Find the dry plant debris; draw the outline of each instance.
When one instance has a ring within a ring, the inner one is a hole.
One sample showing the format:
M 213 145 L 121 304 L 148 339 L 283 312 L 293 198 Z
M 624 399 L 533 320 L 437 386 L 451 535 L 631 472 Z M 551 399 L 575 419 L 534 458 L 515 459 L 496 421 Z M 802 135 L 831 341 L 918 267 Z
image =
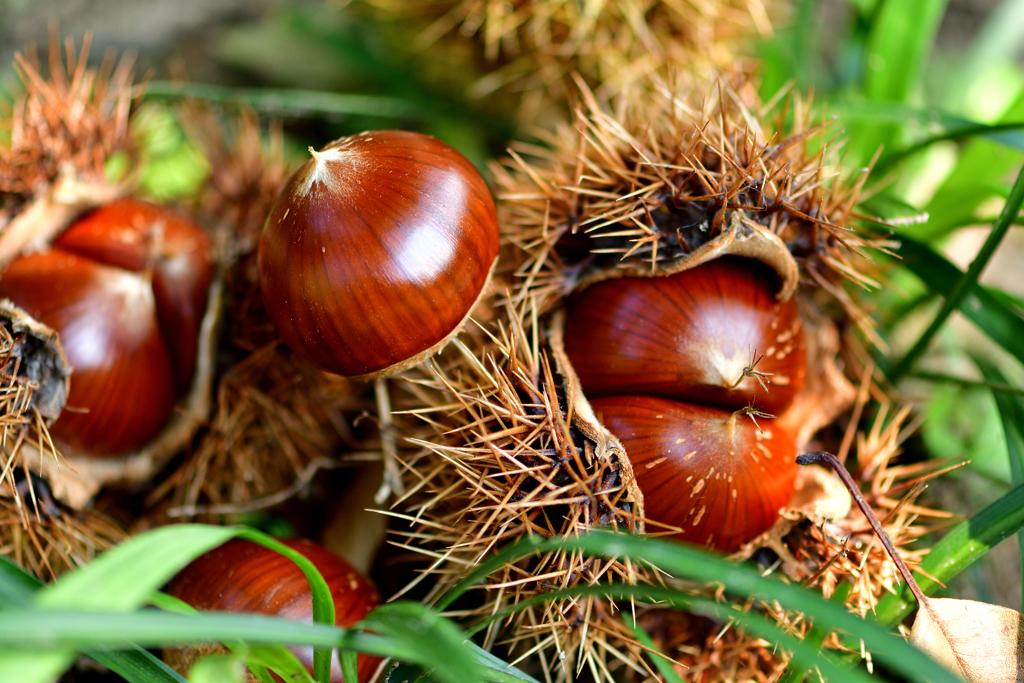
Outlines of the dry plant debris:
M 414 49 L 436 53 L 468 39 L 476 49 L 476 60 L 489 65 L 486 74 L 468 88 L 472 96 L 480 97 L 511 90 L 522 95 L 520 119 L 532 123 L 554 106 L 563 106 L 573 94 L 572 74 L 577 74 L 603 93 L 613 93 L 655 72 L 674 67 L 688 68 L 733 67 L 746 41 L 773 33 L 770 13 L 777 14 L 781 4 L 762 0 L 725 0 L 717 3 L 704 0 L 633 0 L 585 2 L 570 0 L 434 0 L 411 3 L 404 0 L 368 0 L 369 4 L 403 20 L 421 27 L 414 42 Z

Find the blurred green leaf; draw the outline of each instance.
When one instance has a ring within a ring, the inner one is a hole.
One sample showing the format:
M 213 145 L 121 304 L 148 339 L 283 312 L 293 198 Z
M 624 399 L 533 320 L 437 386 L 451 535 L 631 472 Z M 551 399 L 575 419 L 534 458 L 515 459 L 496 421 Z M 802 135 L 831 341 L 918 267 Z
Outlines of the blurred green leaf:
M 1006 177 L 1021 164 L 1024 157 L 1017 150 L 997 145 L 986 139 L 976 139 L 968 143 L 959 154 L 955 167 L 937 189 L 924 209 L 929 215 L 929 220 L 924 224 L 910 226 L 902 233 L 921 240 L 930 241 L 946 235 L 958 226 L 978 223 L 976 213 L 983 204 L 992 198 L 1007 195 Z M 1010 123 L 1024 121 L 1024 91 L 1017 98 L 1000 119 L 999 123 Z
M 245 668 L 240 659 L 233 655 L 224 654 L 220 655 L 211 655 L 196 661 L 190 670 L 188 678 L 189 683 L 244 683 Z
M 273 683 L 274 679 L 265 669 L 270 668 L 284 680 L 294 683 L 314 683 L 314 679 L 295 655 L 283 645 L 250 646 L 244 643 L 224 642 L 225 647 L 247 664 L 250 670 L 260 683 Z M 150 604 L 164 610 L 180 614 L 200 614 L 195 608 L 172 596 L 162 593 L 156 593 L 150 597 Z
M 929 326 L 902 358 L 887 369 L 888 376 L 894 381 L 905 374 L 925 351 L 935 335 L 944 324 L 952 312 L 961 308 L 962 304 L 974 293 L 978 279 L 1019 213 L 1024 202 L 1024 167 L 1022 167 L 1001 214 L 966 272 L 954 282 L 945 297 L 942 306 Z M 1019 338 L 1009 347 L 1003 346 L 1011 353 L 1016 351 L 1024 356 L 1024 338 Z
M 400 118 L 421 117 L 424 113 L 421 105 L 397 98 L 358 94 L 348 94 L 314 90 L 232 87 L 190 82 L 149 81 L 144 97 L 154 100 L 177 100 L 189 98 L 203 100 L 220 104 L 244 105 L 255 110 L 281 116 L 307 117 L 312 115 L 331 116 L 355 115 Z
M 1024 318 L 1005 304 L 987 288 L 974 282 L 958 306 L 958 310 L 981 330 L 1009 353 L 1024 362 Z M 907 237 L 900 237 L 901 246 L 898 253 L 902 258 L 902 264 L 922 280 L 928 287 L 941 296 L 949 297 L 957 283 L 962 281 L 964 273 L 945 258 L 923 243 Z
M 417 651 L 416 661 L 430 661 L 440 651 L 446 654 L 434 667 L 435 674 L 446 680 L 463 680 L 463 675 L 475 680 L 483 680 L 483 670 L 474 654 L 463 645 L 467 638 L 453 623 L 442 617 L 436 612 L 416 603 L 406 602 L 395 602 L 383 605 L 365 617 L 360 626 L 402 642 Z
M 1003 431 L 1010 468 L 1012 482 L 1016 486 L 1024 485 L 1024 430 L 1024 401 L 1020 397 L 998 392 L 993 393 L 1003 424 Z M 1007 382 L 1006 378 L 996 365 L 984 357 L 976 356 L 974 361 L 985 379 L 992 382 Z M 1019 549 L 1022 573 L 1024 571 L 1024 530 L 1018 532 Z M 1024 612 L 1024 603 L 1021 610 Z
M 878 5 L 873 15 L 867 47 L 862 95 L 867 101 L 909 104 L 919 88 L 924 65 L 931 50 L 938 27 L 948 0 L 886 0 Z M 879 147 L 890 148 L 900 141 L 902 125 L 874 122 L 860 125 L 850 135 L 851 151 L 858 164 L 862 164 L 872 157 Z

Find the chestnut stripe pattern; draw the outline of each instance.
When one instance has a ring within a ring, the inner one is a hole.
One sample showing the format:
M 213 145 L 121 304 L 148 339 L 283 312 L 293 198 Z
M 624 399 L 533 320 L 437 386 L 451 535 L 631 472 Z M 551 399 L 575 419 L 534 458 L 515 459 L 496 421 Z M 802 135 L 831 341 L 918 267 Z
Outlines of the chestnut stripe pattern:
M 794 302 L 778 302 L 773 295 L 776 283 L 772 271 L 758 261 L 726 256 L 672 276 L 608 280 L 592 286 L 570 303 L 566 316 L 565 350 L 600 421 L 620 439 L 631 461 L 652 533 L 672 531 L 675 538 L 731 553 L 772 526 L 794 490 L 796 445 L 771 417 L 785 411 L 805 386 L 806 352 L 800 314 Z
M 372 131 L 336 141 L 317 153 L 290 179 L 270 214 L 258 254 L 262 298 L 273 323 L 287 344 L 329 371 L 349 377 L 377 373 L 413 358 L 440 343 L 462 323 L 482 291 L 499 249 L 495 205 L 484 180 L 470 163 L 449 146 L 429 136 L 405 131 Z
M 567 310 L 566 349 L 588 397 L 633 394 L 663 397 L 733 410 L 752 404 L 767 414 L 781 414 L 803 388 L 806 372 L 804 336 L 799 312 L 792 301 L 781 303 L 774 299 L 774 274 L 765 266 L 753 260 L 725 257 L 666 278 L 628 278 L 601 282 L 588 289 Z M 761 382 L 743 371 L 761 356 L 754 369 L 765 374 Z
M 266 614 L 304 622 L 312 622 L 312 601 L 308 582 L 301 570 L 291 560 L 272 550 L 246 540 L 234 539 L 194 560 L 167 585 L 166 592 L 201 611 L 219 611 Z M 381 602 L 372 583 L 341 557 L 314 543 L 304 540 L 286 540 L 285 544 L 302 554 L 314 564 L 330 588 L 336 611 L 336 626 L 353 626 Z M 360 681 L 367 681 L 380 661 L 376 658 L 360 655 L 358 667 Z M 312 674 L 312 647 L 290 648 Z M 330 680 L 334 683 L 344 682 L 337 655 L 335 655 Z

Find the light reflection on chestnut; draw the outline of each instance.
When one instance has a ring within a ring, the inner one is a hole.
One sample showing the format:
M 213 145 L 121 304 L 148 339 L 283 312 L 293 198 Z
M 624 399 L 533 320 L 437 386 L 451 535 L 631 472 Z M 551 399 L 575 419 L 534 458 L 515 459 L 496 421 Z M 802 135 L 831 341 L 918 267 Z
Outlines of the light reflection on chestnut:
M 258 252 L 261 293 L 264 305 L 279 334 L 290 347 L 332 373 L 348 376 L 382 375 L 411 365 L 438 349 L 459 329 L 482 292 L 499 250 L 496 210 L 486 183 L 470 162 L 444 143 L 423 134 L 401 131 L 373 131 L 335 141 L 313 156 L 288 182 L 270 213 Z
M 643 496 L 647 519 L 681 530 L 672 537 L 731 553 L 772 526 L 794 491 L 797 449 L 790 436 L 772 420 L 724 410 L 649 397 L 629 396 L 595 399 L 591 404 L 599 420 L 619 438 L 629 457 L 635 478 Z M 665 531 L 651 526 L 649 532 Z
M 97 210 L 69 228 L 48 250 L 29 254 L 14 260 L 0 277 L 0 293 L 58 332 L 73 372 L 66 408 L 50 429 L 55 439 L 79 453 L 96 457 L 116 456 L 139 449 L 157 434 L 170 417 L 176 397 L 189 387 L 196 363 L 199 330 L 212 277 L 210 240 L 201 229 L 167 210 L 136 201 L 123 200 Z
M 668 277 L 607 279 L 588 288 L 567 307 L 565 348 L 587 396 L 642 395 L 663 397 L 731 410 L 750 405 L 775 416 L 784 412 L 804 386 L 806 375 L 806 352 L 800 314 L 794 301 L 778 302 L 775 298 L 775 276 L 767 266 L 751 259 L 724 257 Z

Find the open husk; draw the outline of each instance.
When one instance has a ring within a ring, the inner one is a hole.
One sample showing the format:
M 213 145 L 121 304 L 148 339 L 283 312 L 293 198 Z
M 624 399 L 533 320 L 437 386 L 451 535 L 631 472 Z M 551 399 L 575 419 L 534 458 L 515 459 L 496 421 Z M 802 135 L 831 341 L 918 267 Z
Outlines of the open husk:
M 850 228 L 863 175 L 851 181 L 838 173 L 824 127 L 810 123 L 810 105 L 793 97 L 762 105 L 750 80 L 724 76 L 712 81 L 655 78 L 604 105 L 584 86 L 575 127 L 552 134 L 549 147 L 517 146 L 508 161 L 495 169 L 504 242 L 500 274 L 508 286 L 501 315 L 484 343 L 457 344 L 423 372 L 406 374 L 404 407 L 425 425 L 404 462 L 407 494 L 394 513 L 412 525 L 402 545 L 429 555 L 435 597 L 495 550 L 526 534 L 564 538 L 607 526 L 644 534 L 644 502 L 620 442 L 596 420 L 562 346 L 568 330 L 559 309 L 566 298 L 598 281 L 622 277 L 663 277 L 729 254 L 759 260 L 777 272 L 777 298 L 797 300 L 807 341 L 808 383 L 780 420 L 802 449 L 822 447 L 815 434 L 852 407 L 857 394 L 839 359 L 853 324 L 865 321 L 846 285 L 872 285 L 870 251 L 888 246 L 865 238 Z M 785 659 L 764 642 L 690 615 L 596 598 L 583 598 L 526 608 L 488 631 L 487 644 L 511 647 L 513 654 L 538 654 L 550 680 L 566 680 L 585 666 L 600 680 L 657 680 L 643 649 L 619 616 L 635 609 L 688 681 L 773 680 L 785 668 Z M 756 557 L 789 580 L 820 582 L 827 596 L 846 576 L 855 582 L 848 603 L 862 614 L 896 578 L 834 476 L 820 470 L 801 471 L 796 495 L 775 526 L 740 550 L 739 557 Z M 476 601 L 459 612 L 484 616 L 550 590 L 609 579 L 631 583 L 674 583 L 656 568 L 553 552 L 503 568 L 491 576 Z M 899 503 L 885 494 L 897 484 L 890 462 L 903 413 L 860 447 L 861 480 L 874 486 L 872 502 L 885 515 Z M 900 543 L 910 542 L 927 529 L 915 521 L 928 510 L 904 505 L 889 521 Z M 745 605 L 763 611 L 803 634 L 808 625 L 770 605 Z

